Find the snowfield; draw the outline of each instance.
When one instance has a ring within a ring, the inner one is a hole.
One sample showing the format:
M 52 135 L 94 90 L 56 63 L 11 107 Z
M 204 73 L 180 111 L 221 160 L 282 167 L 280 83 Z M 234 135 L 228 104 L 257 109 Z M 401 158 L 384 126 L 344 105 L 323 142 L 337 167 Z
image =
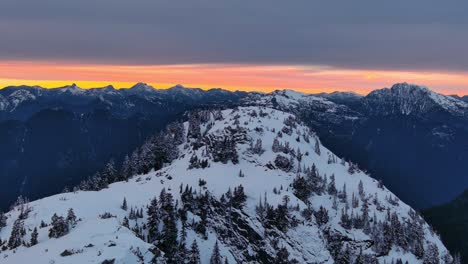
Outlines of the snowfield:
M 180 190 L 188 187 L 198 194 L 208 193 L 218 200 L 230 190 L 243 186 L 246 200 L 242 208 L 229 208 L 232 218 L 224 217 L 227 209 L 215 202 L 210 203 L 205 236 L 189 223 L 201 222 L 200 211 L 188 210 L 186 224 L 177 218 L 178 240 L 182 239 L 180 231 L 185 228 L 187 249 L 196 240 L 200 251 L 200 263 L 210 263 L 214 245 L 218 242 L 221 256 L 230 263 L 271 263 L 277 260 L 279 249 L 285 248 L 289 254 L 289 263 L 328 263 L 357 263 L 364 256 L 377 262 L 361 262 L 366 263 L 390 263 L 399 259 L 413 263 L 421 263 L 437 250 L 433 263 L 450 263 L 451 257 L 439 238 L 419 216 L 376 180 L 367 175 L 354 165 L 337 157 L 321 144 L 314 132 L 288 113 L 265 107 L 252 106 L 211 112 L 199 124 L 198 128 L 203 140 L 190 138 L 189 131 L 194 126 L 185 121 L 183 143 L 172 147 L 178 149 L 178 155 L 161 169 L 141 175 L 135 175 L 128 180 L 113 183 L 99 191 L 78 191 L 59 194 L 18 206 L 7 214 L 6 226 L 0 229 L 0 237 L 4 244 L 0 252 L 0 263 L 151 263 L 155 245 L 146 240 L 147 229 L 142 228 L 142 236 L 135 235 L 134 226 L 144 227 L 148 220 L 147 207 L 153 198 L 158 197 L 163 189 L 173 195 L 176 208 L 184 208 Z M 410 223 L 420 223 L 422 232 L 420 239 L 424 250 L 424 256 L 415 256 L 410 234 L 403 227 L 397 230 L 403 232 L 407 246 L 401 246 L 397 232 L 393 229 L 387 255 L 380 254 L 381 246 L 376 246 L 376 233 L 380 233 L 378 223 L 391 222 L 405 226 Z M 286 204 L 289 223 L 285 230 L 262 219 L 258 206 L 265 201 L 274 208 Z M 51 218 L 55 214 L 66 217 L 71 207 L 78 219 L 68 233 L 58 238 L 49 238 Z M 304 199 L 297 198 L 298 189 L 292 185 L 299 176 L 307 178 L 313 164 L 316 168 L 318 187 Z M 24 244 L 15 248 L 9 248 L 6 243 L 11 235 L 14 223 L 20 215 L 20 208 L 31 208 L 27 218 L 22 220 L 26 232 L 22 237 Z M 215 148 L 210 145 L 218 139 L 234 139 L 237 158 L 215 162 Z M 351 226 L 343 227 L 343 211 L 351 218 L 362 214 L 363 228 Z M 143 209 L 142 217 L 129 220 L 129 229 L 122 224 L 132 208 Z M 318 223 L 317 214 L 321 206 L 327 211 L 327 221 Z M 38 229 L 38 243 L 32 246 L 28 245 L 34 227 Z M 205 168 L 194 166 L 193 156 L 208 163 Z M 315 213 L 308 219 L 303 212 L 309 208 Z M 279 162 L 278 155 L 284 156 L 290 165 Z M 330 191 L 332 174 L 337 192 Z M 121 209 L 124 197 L 128 205 L 128 210 Z M 364 217 L 363 203 L 367 205 L 368 217 Z M 254 150 L 252 146 L 260 141 L 261 147 Z M 282 150 L 275 149 L 275 138 Z M 300 95 L 288 93 L 288 97 L 295 98 Z M 197 140 L 202 142 L 201 146 L 194 147 Z M 110 218 L 101 218 L 106 213 L 110 213 Z M 343 199 L 343 186 L 347 193 Z M 42 221 L 48 225 L 40 228 Z M 164 263 L 161 256 L 158 263 Z

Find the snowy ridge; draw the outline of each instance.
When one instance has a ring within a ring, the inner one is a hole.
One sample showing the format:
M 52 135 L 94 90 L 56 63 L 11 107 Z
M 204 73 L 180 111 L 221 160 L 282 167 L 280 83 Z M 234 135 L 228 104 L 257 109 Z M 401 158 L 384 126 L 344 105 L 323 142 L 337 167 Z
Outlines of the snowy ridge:
M 405 83 L 398 83 L 389 88 L 380 89 L 372 92 L 364 98 L 367 106 L 375 110 L 377 114 L 400 113 L 398 114 L 408 115 L 412 113 L 418 114 L 422 114 L 439 109 L 442 109 L 452 114 L 459 116 L 466 116 L 468 113 L 468 104 L 454 97 L 442 95 L 430 90 L 426 87 Z
M 174 128 L 164 136 L 177 139 L 178 147 L 170 152 L 172 162 L 159 170 L 131 177 L 128 181 L 117 182 L 97 191 L 76 191 L 53 196 L 18 206 L 6 214 L 6 226 L 0 229 L 3 246 L 0 252 L 1 263 L 24 263 L 33 259 L 38 263 L 150 263 L 156 253 L 160 255 L 157 260 L 175 264 L 182 253 L 171 253 L 164 235 L 169 233 L 170 211 L 158 207 L 160 222 L 156 230 L 157 238 L 151 239 L 148 206 L 154 197 L 167 197 L 161 191 L 172 194 L 177 213 L 175 219 L 178 242 L 184 241 L 187 249 L 195 240 L 199 248 L 201 263 L 209 263 L 216 241 L 219 245 L 219 254 L 230 263 L 271 263 L 280 259 L 289 263 L 370 263 L 389 263 L 398 259 L 412 263 L 423 263 L 424 259 L 439 259 L 441 263 L 450 263 L 451 258 L 447 250 L 423 219 L 376 180 L 368 176 L 353 164 L 340 159 L 323 146 L 313 132 L 290 114 L 269 108 L 252 106 L 220 111 L 203 111 L 192 114 L 188 122 Z M 50 230 L 56 226 L 51 224 L 52 215 L 66 216 L 70 207 L 78 219 L 67 222 L 69 232 L 62 232 L 58 238 L 49 238 Z M 132 157 L 125 168 L 136 171 L 136 166 L 146 167 L 144 152 L 151 153 L 151 147 L 143 146 L 139 158 Z M 10 247 L 13 227 L 22 224 L 25 230 L 18 233 L 20 243 Z M 31 246 L 30 242 L 34 227 L 38 230 L 37 244 Z M 182 257 L 186 260 L 192 256 L 189 250 Z M 102 185 L 102 181 L 89 182 Z
M 247 100 L 255 101 L 258 104 L 268 106 L 273 106 L 274 102 L 282 107 L 293 108 L 300 106 L 316 105 L 323 106 L 330 109 L 334 109 L 336 106 L 334 103 L 324 98 L 295 91 L 291 90 L 277 90 L 273 92 L 266 94 L 262 93 L 258 93 L 254 94 L 253 98 L 248 98 Z

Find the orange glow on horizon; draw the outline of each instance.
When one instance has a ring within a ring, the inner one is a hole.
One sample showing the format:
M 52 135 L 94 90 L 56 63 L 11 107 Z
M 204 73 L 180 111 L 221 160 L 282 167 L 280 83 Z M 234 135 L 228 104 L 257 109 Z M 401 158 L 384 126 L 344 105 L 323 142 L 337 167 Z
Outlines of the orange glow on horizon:
M 366 94 L 372 90 L 390 86 L 394 83 L 401 82 L 408 82 L 427 86 L 432 89 L 445 94 L 454 94 L 463 95 L 468 94 L 468 73 L 452 72 L 400 71 L 357 69 L 342 69 L 324 66 L 296 65 L 256 65 L 222 64 L 159 65 L 109 65 L 36 62 L 0 62 L 0 87 L 15 85 L 38 85 L 47 88 L 53 88 L 74 83 L 83 88 L 101 87 L 111 84 L 117 88 L 129 88 L 137 82 L 145 82 L 152 85 L 156 88 L 168 88 L 179 83 L 185 86 L 206 89 L 219 87 L 230 90 L 260 91 L 267 92 L 279 89 L 291 89 L 310 93 L 340 91 L 352 91 L 357 93 Z

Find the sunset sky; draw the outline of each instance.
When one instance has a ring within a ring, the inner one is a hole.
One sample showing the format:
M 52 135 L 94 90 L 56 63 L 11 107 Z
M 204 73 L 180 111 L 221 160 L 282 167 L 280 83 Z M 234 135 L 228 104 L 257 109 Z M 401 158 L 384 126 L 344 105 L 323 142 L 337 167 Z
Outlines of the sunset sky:
M 0 5 L 0 87 L 23 84 L 54 87 L 75 83 L 84 88 L 112 85 L 119 88 L 132 86 L 135 82 L 147 82 L 158 88 L 167 88 L 176 84 L 203 88 L 220 87 L 232 90 L 247 90 L 268 91 L 287 88 L 313 93 L 323 91 L 353 91 L 364 94 L 371 90 L 390 86 L 394 83 L 404 81 L 423 85 L 445 94 L 468 94 L 468 34 L 465 29 L 468 19 L 464 12 L 468 7 L 466 1 L 443 2 L 434 0 L 398 1 L 381 2 L 369 0 L 334 3 L 299 0 L 294 2 L 271 0 L 252 1 L 247 5 L 232 1 L 203 0 L 186 2 L 155 0 L 84 0 L 78 1 L 42 0 L 4 0 Z

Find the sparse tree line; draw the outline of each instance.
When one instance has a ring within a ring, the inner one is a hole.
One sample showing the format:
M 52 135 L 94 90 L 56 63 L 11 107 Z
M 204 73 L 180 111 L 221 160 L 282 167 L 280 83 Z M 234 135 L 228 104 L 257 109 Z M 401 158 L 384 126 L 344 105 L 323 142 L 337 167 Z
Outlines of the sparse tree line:
M 112 158 L 102 171 L 98 172 L 88 179 L 81 182 L 73 191 L 82 190 L 95 191 L 107 188 L 109 184 L 120 181 L 128 181 L 129 178 L 135 175 L 147 173 L 153 169 L 157 170 L 161 168 L 164 164 L 169 162 L 178 156 L 178 150 L 177 146 L 183 143 L 184 132 L 184 128 L 182 123 L 175 122 L 167 126 L 165 130 L 152 137 L 144 143 L 141 147 L 136 149 L 130 156 L 126 155 L 122 163 L 118 168 Z
M 395 211 L 391 211 L 390 207 L 384 207 L 378 198 L 377 193 L 373 195 L 366 194 L 361 180 L 358 185 L 357 194 L 353 193 L 350 198 L 345 183 L 339 191 L 335 183 L 335 176 L 331 174 L 329 182 L 326 175 L 321 176 L 314 163 L 310 168 L 306 168 L 299 172 L 291 185 L 294 194 L 309 206 L 302 211 L 302 215 L 309 220 L 314 216 L 316 223 L 324 229 L 328 242 L 328 248 L 337 263 L 378 263 L 376 256 L 387 256 L 394 246 L 406 252 L 410 252 L 426 264 L 439 263 L 440 254 L 436 245 L 429 242 L 426 246 L 426 251 L 424 244 L 426 240 L 424 230 L 425 223 L 421 216 L 413 210 L 409 210 L 409 218 L 400 219 Z M 346 230 L 355 229 L 360 229 L 371 238 L 372 244 L 371 248 L 376 253 L 372 255 L 361 252 L 357 255 L 350 250 L 348 243 L 344 242 L 340 235 L 331 234 L 326 225 L 329 219 L 328 210 L 322 207 L 315 211 L 309 205 L 309 199 L 323 195 L 331 195 L 333 203 L 332 209 L 337 210 L 341 207 L 339 224 Z M 378 219 L 375 212 L 370 217 L 369 206 L 375 205 L 377 211 L 386 211 L 386 217 L 382 220 Z M 398 206 L 398 198 L 388 195 L 385 199 L 389 205 Z M 441 256 L 446 259 L 446 263 L 451 263 L 450 256 Z M 381 182 L 377 182 L 377 188 L 383 188 Z
M 32 209 L 27 202 L 20 196 L 13 209 L 19 211 L 18 218 L 13 223 L 10 235 L 8 240 L 3 241 L 0 239 L 1 250 L 13 250 L 21 246 L 30 247 L 38 244 L 38 235 L 39 237 L 38 227 L 25 229 L 24 222 L 28 218 Z M 49 226 L 48 235 L 49 238 L 59 238 L 69 233 L 70 229 L 74 228 L 77 222 L 81 220 L 77 218 L 72 208 L 70 208 L 65 217 L 54 214 L 51 218 L 50 224 L 47 224 L 42 220 L 39 229 L 43 229 Z M 6 226 L 7 216 L 0 212 L 0 230 Z M 27 236 L 28 232 L 30 234 L 28 240 Z
M 207 191 L 202 191 L 203 187 L 207 182 L 199 181 L 200 192 L 194 191 L 192 187 L 181 185 L 179 189 L 180 199 L 181 203 L 174 199 L 172 194 L 164 189 L 161 191 L 158 197 L 154 197 L 145 208 L 137 208 L 129 207 L 125 197 L 121 206 L 122 210 L 129 211 L 128 216 L 125 216 L 122 221 L 122 226 L 133 231 L 135 235 L 145 241 L 154 245 L 151 251 L 154 255 L 151 263 L 175 263 L 200 264 L 200 254 L 197 240 L 187 241 L 187 230 L 192 230 L 204 239 L 208 239 L 207 227 L 210 225 L 208 221 L 211 214 L 215 207 L 221 207 L 225 208 L 229 207 L 241 210 L 245 203 L 246 197 L 241 185 L 237 187 L 233 190 L 229 190 L 218 200 Z M 220 250 L 219 241 L 215 242 L 209 264 L 228 263 L 226 256 L 222 256 Z M 197 216 L 199 220 L 193 219 L 189 222 L 188 215 L 189 212 Z

